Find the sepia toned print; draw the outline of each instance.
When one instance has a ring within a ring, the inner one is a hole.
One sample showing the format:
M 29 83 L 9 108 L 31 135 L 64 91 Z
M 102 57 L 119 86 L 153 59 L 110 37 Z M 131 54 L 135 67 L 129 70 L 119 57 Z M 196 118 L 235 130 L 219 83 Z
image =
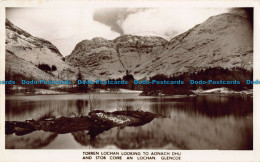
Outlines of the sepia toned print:
M 5 149 L 110 149 L 119 150 L 123 149 L 172 150 L 253 150 L 253 87 L 256 83 L 253 79 L 253 8 L 189 8 L 185 9 L 171 8 L 37 8 L 25 8 L 7 7 L 6 12 L 5 29 L 6 33 L 5 46 L 5 81 L 1 84 L 6 84 L 5 91 Z M 70 10 L 72 14 L 65 19 L 61 17 Z

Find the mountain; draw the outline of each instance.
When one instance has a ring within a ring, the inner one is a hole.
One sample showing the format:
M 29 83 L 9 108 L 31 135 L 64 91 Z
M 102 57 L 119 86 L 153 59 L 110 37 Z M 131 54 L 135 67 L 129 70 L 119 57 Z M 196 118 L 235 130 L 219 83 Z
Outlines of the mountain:
M 197 25 L 188 31 L 170 40 L 170 41 L 163 53 L 157 57 L 155 62 L 147 64 L 141 71 L 144 75 L 153 75 L 159 73 L 168 74 L 172 74 L 180 72 L 189 72 L 210 67 L 221 67 L 225 68 L 240 67 L 247 69 L 251 69 L 253 66 L 253 30 L 252 26 L 248 20 L 239 16 L 231 14 L 223 14 L 211 17 L 200 25 Z
M 107 40 L 103 38 L 94 38 L 91 40 L 84 40 L 78 43 L 70 55 L 66 57 L 66 60 L 74 66 L 78 67 L 88 75 L 88 78 L 100 79 L 104 79 L 122 77 L 126 72 L 126 70 L 133 71 L 140 66 L 145 62 L 155 55 L 162 50 L 164 46 L 168 42 L 164 39 L 159 37 L 145 37 L 139 36 L 125 35 L 117 38 L 113 40 Z
M 30 78 L 51 80 L 52 79 L 70 79 L 70 77 L 75 76 L 75 68 L 69 65 L 65 62 L 63 57 L 57 48 L 50 42 L 46 40 L 40 38 L 34 37 L 30 34 L 14 25 L 10 21 L 6 19 L 6 43 L 5 41 L 6 47 L 6 72 L 11 73 L 21 74 L 26 77 Z M 38 67 L 45 64 L 51 67 L 55 66 L 56 68 L 50 71 L 43 70 Z
M 6 69 L 7 73 L 18 73 L 30 78 L 43 79 L 49 80 L 54 79 L 66 79 L 75 80 L 79 68 L 84 78 L 92 80 L 99 79 L 113 79 L 124 76 L 128 72 L 138 79 L 146 78 L 158 74 L 162 74 L 171 75 L 186 72 L 194 72 L 211 67 L 220 67 L 227 68 L 240 67 L 249 70 L 253 68 L 253 28 L 251 23 L 246 18 L 236 15 L 227 13 L 211 17 L 202 23 L 179 35 L 168 41 L 160 37 L 152 36 L 146 36 L 124 35 L 118 37 L 113 40 L 108 40 L 100 37 L 82 41 L 77 44 L 71 54 L 64 58 L 56 47 L 50 41 L 35 37 L 6 20 Z M 46 71 L 39 66 L 46 64 L 50 67 L 55 66 L 53 70 Z
M 246 18 L 236 15 L 227 13 L 211 17 L 204 22 L 195 26 L 186 32 L 179 35 L 168 41 L 159 37 L 136 36 L 130 35 L 124 35 L 112 40 L 108 40 L 101 38 L 94 38 L 91 40 L 84 40 L 78 43 L 70 55 L 66 57 L 66 61 L 72 65 L 78 67 L 84 71 L 88 78 L 103 79 L 122 77 L 127 71 L 134 75 L 135 78 L 139 79 L 152 76 L 158 74 L 165 74 L 169 75 L 186 72 L 194 72 L 198 70 L 213 67 L 222 67 L 226 68 L 241 67 L 247 69 L 252 69 L 253 65 L 253 28 L 251 24 Z

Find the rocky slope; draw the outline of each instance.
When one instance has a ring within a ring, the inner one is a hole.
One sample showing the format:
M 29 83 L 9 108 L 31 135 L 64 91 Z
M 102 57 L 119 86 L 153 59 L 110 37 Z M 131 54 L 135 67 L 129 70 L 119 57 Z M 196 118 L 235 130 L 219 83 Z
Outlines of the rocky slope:
M 231 14 L 223 14 L 211 17 L 203 23 L 197 25 L 183 34 L 181 34 L 169 41 L 167 41 L 159 37 L 148 37 L 125 35 L 112 40 L 108 40 L 101 38 L 95 38 L 91 40 L 85 40 L 77 44 L 75 48 L 70 55 L 66 57 L 67 62 L 82 69 L 86 72 L 88 78 L 105 79 L 121 77 L 125 74 L 127 70 L 138 79 L 155 75 L 156 74 L 166 74 L 170 75 L 189 71 L 190 72 L 209 67 L 222 67 L 226 68 L 239 67 L 250 69 L 253 67 L 253 30 L 252 26 L 246 18 Z
M 6 69 L 6 73 L 10 75 L 9 77 L 13 80 L 15 79 L 14 76 L 14 74 L 18 75 L 25 76 L 28 78 L 37 79 L 54 80 L 55 78 L 54 76 L 50 74 L 43 71 L 37 67 L 33 64 L 23 59 L 18 57 L 13 53 L 9 51 L 6 51 L 6 64 L 5 62 Z M 20 78 L 23 79 L 27 79 L 25 78 Z
M 130 72 L 137 79 L 148 77 L 158 74 L 165 74 L 170 75 L 189 71 L 190 72 L 211 67 L 222 67 L 226 68 L 239 67 L 247 69 L 252 69 L 253 65 L 253 27 L 247 19 L 233 14 L 221 14 L 210 18 L 202 23 L 168 41 L 162 38 L 153 36 L 148 37 L 143 36 L 125 35 L 119 37 L 113 40 L 107 40 L 103 38 L 94 38 L 91 40 L 84 40 L 78 43 L 70 55 L 65 58 L 63 58 L 58 49 L 48 41 L 34 37 L 28 33 L 12 24 L 10 21 L 6 20 L 6 72 L 13 72 L 25 75 L 29 77 L 40 79 L 64 79 L 75 80 L 79 67 L 84 79 L 92 80 L 97 79 L 109 79 L 121 77 L 126 74 L 126 71 Z M 56 66 L 57 70 L 46 73 L 37 67 L 41 64 L 46 64 L 50 66 Z
M 70 55 L 66 57 L 66 60 L 74 66 L 78 67 L 88 74 L 88 78 L 100 79 L 104 79 L 121 77 L 125 74 L 127 69 L 130 73 L 140 66 L 145 62 L 162 50 L 167 41 L 162 38 L 158 37 L 145 37 L 139 36 L 125 35 L 117 38 L 113 40 L 107 40 L 103 38 L 94 38 L 91 40 L 84 40 L 77 44 L 75 48 Z
M 253 28 L 247 19 L 236 15 L 228 14 L 222 14 L 210 18 L 201 24 L 196 26 L 188 31 L 172 39 L 162 54 L 157 57 L 155 63 L 150 63 L 143 69 L 147 69 L 140 72 L 145 75 L 153 75 L 158 73 L 171 74 L 180 72 L 195 71 L 202 68 L 213 67 L 222 67 L 226 68 L 239 67 L 250 69 L 253 67 Z
M 48 79 L 48 80 L 56 78 L 57 79 L 68 79 L 75 75 L 75 68 L 66 64 L 63 60 L 61 53 L 59 51 L 53 44 L 46 40 L 40 38 L 34 37 L 25 31 L 19 28 L 6 19 L 6 71 L 11 73 L 15 73 L 22 74 L 27 77 L 31 77 L 37 79 Z M 37 67 L 41 64 L 46 64 L 50 66 L 56 66 L 57 70 L 47 73 Z

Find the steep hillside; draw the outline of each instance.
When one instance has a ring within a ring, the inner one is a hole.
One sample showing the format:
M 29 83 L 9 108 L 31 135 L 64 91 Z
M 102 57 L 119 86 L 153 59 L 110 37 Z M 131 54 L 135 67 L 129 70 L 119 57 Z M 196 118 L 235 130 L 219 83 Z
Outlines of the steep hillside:
M 177 36 L 168 42 L 162 38 L 158 37 L 147 37 L 127 35 L 121 36 L 113 40 L 106 40 L 102 38 L 95 38 L 91 40 L 85 40 L 77 44 L 72 53 L 66 57 L 66 60 L 73 65 L 78 67 L 88 74 L 88 77 L 105 79 L 112 78 L 122 77 L 127 70 L 138 79 L 155 75 L 156 74 L 166 74 L 170 75 L 189 71 L 191 72 L 210 67 L 223 67 L 225 68 L 240 67 L 247 69 L 251 69 L 253 66 L 253 31 L 252 26 L 246 18 L 231 14 L 221 14 L 210 18 L 201 24 L 199 24 L 186 32 Z
M 35 78 L 42 79 L 51 80 L 55 79 L 55 77 L 43 71 L 38 68 L 33 64 L 23 59 L 16 56 L 16 55 L 9 51 L 6 51 L 6 63 L 5 61 L 6 69 L 6 73 L 9 75 L 20 74 L 21 76 L 25 76 L 28 78 Z M 11 78 L 14 79 L 16 78 Z M 10 77 L 12 77 L 11 75 Z
M 242 17 L 230 14 L 222 14 L 210 18 L 201 24 L 196 26 L 188 31 L 172 39 L 162 54 L 157 57 L 155 62 L 149 64 L 141 69 L 140 73 L 144 75 L 153 75 L 158 73 L 171 74 L 181 72 L 190 72 L 209 67 L 221 67 L 225 68 L 240 67 L 247 69 L 251 69 L 253 66 L 253 29 L 248 20 Z
M 53 77 L 50 78 L 65 79 L 69 78 L 73 76 L 75 77 L 75 68 L 66 64 L 63 60 L 64 59 L 58 49 L 52 44 L 48 41 L 40 38 L 34 37 L 25 31 L 12 24 L 9 20 L 6 19 L 6 69 L 11 70 L 11 72 L 18 73 L 22 72 L 26 74 L 26 76 L 32 76 L 37 78 L 35 79 L 50 79 L 49 75 Z M 50 66 L 50 67 L 55 66 L 56 70 L 48 73 L 48 74 L 37 67 L 42 64 L 46 64 Z
M 119 75 L 124 72 L 124 69 L 118 58 L 116 51 L 113 46 L 112 42 L 102 38 L 95 38 L 91 40 L 85 40 L 77 44 L 71 55 L 70 54 L 67 58 L 66 56 L 66 61 L 76 67 L 79 67 L 81 71 L 85 73 L 85 78 L 90 79 L 101 79 L 103 75 L 104 76 L 106 76 L 102 78 L 109 77 L 115 77 Z
M 103 38 L 94 38 L 90 40 L 84 40 L 78 43 L 70 55 L 65 58 L 63 58 L 58 49 L 48 41 L 34 37 L 28 33 L 12 24 L 10 21 L 6 20 L 6 69 L 12 72 L 24 73 L 28 76 L 36 77 L 38 79 L 50 79 L 50 78 L 75 80 L 79 68 L 85 79 L 108 79 L 122 77 L 127 71 L 134 75 L 135 78 L 139 79 L 152 76 L 158 74 L 165 74 L 170 75 L 185 72 L 194 72 L 198 70 L 213 67 L 221 67 L 225 68 L 240 67 L 247 69 L 252 69 L 253 65 L 253 28 L 249 21 L 243 17 L 231 14 L 220 14 L 222 15 L 213 16 L 204 22 L 181 34 L 169 41 L 159 37 L 151 36 L 144 36 L 124 35 L 112 40 L 107 40 Z M 57 69 L 46 73 L 38 68 L 42 64 L 48 64 L 50 67 L 55 66 Z
M 144 63 L 151 61 L 151 57 L 153 57 L 162 50 L 167 41 L 162 38 L 158 37 L 145 37 L 128 35 L 124 35 L 117 38 L 113 40 L 108 40 L 101 38 L 94 38 L 91 40 L 84 40 L 77 44 L 75 48 L 70 55 L 66 57 L 66 60 L 73 65 L 80 68 L 83 71 L 87 73 L 89 78 L 100 79 L 104 79 L 122 77 L 127 71 L 132 72 Z

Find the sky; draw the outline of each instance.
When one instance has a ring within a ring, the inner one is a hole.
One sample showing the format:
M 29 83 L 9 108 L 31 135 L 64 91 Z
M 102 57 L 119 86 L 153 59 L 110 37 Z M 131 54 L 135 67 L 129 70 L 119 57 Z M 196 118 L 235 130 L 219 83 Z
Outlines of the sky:
M 95 37 L 102 37 L 111 40 L 121 35 L 126 34 L 148 36 L 152 35 L 162 37 L 168 40 L 188 30 L 196 25 L 201 23 L 206 20 L 211 16 L 217 15 L 223 13 L 231 12 L 241 14 L 240 10 L 232 10 L 228 8 L 94 8 L 83 7 L 79 8 L 7 8 L 6 13 L 6 17 L 15 25 L 31 34 L 31 35 L 45 39 L 57 46 L 63 56 L 68 56 L 79 42 L 86 39 L 91 39 Z

